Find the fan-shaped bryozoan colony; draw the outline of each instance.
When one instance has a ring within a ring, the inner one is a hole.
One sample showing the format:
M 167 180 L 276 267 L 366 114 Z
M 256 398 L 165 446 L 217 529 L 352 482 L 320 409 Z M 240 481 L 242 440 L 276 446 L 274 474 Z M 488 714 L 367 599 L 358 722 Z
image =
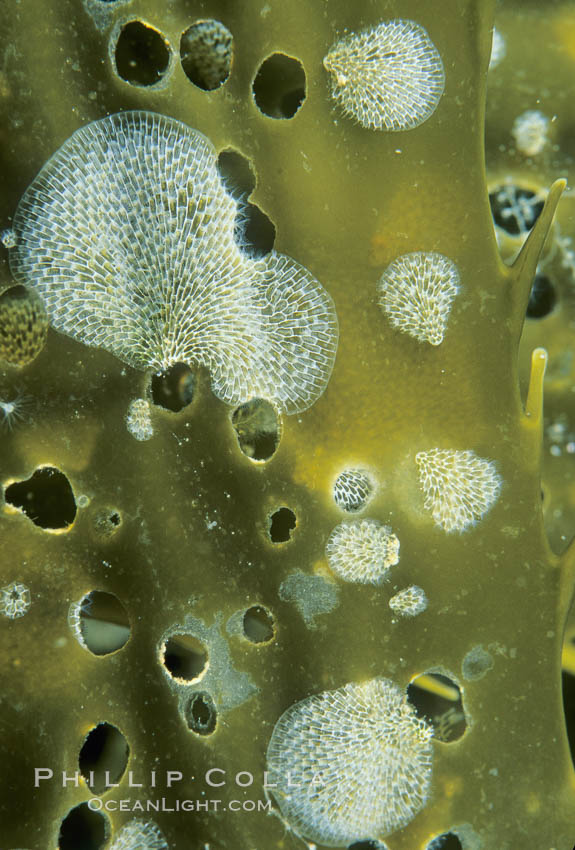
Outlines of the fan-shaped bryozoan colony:
M 418 466 L 420 485 L 424 495 L 424 505 L 427 510 L 431 511 L 435 524 L 447 531 L 463 531 L 481 519 L 497 500 L 503 482 L 496 470 L 494 462 L 480 457 L 472 451 L 459 451 L 434 449 L 426 452 L 419 452 L 415 459 Z
M 459 275 L 456 265 L 446 257 L 438 253 L 426 253 L 416 252 L 401 256 L 392 262 L 384 272 L 378 284 L 379 301 L 380 305 L 389 318 L 393 326 L 419 340 L 438 346 L 443 340 L 453 299 L 459 290 Z
M 429 793 L 432 769 L 432 727 L 417 716 L 401 689 L 388 679 L 378 678 L 360 684 L 348 684 L 341 688 L 309 697 L 293 705 L 281 716 L 274 729 L 267 753 L 269 780 L 278 786 L 272 791 L 287 823 L 299 834 L 312 841 L 329 846 L 343 846 L 369 836 L 384 836 L 406 825 L 424 807 Z
M 346 581 L 361 583 L 379 583 L 386 577 L 388 570 L 399 562 L 399 540 L 389 527 L 383 525 L 376 520 L 363 520 L 358 522 L 344 523 L 337 526 L 331 534 L 326 547 L 326 554 L 331 568 L 335 574 Z
M 394 613 L 403 616 L 409 616 L 414 617 L 426 610 L 428 602 L 425 592 L 420 586 L 413 585 L 400 591 L 389 600 L 389 606 Z
M 159 828 L 151 821 L 144 821 L 140 819 L 133 819 L 126 824 L 119 832 L 112 844 L 109 850 L 168 850 L 168 845 Z
M 357 469 L 347 469 L 338 475 L 334 483 L 333 490 L 333 497 L 336 504 L 341 510 L 352 513 L 358 512 L 362 510 L 370 499 L 374 491 L 374 484 L 370 476 L 365 470 Z
M 363 127 L 390 131 L 409 130 L 419 125 L 429 118 L 436 108 L 444 90 L 445 76 L 441 57 L 424 28 L 411 20 L 391 20 L 364 31 L 347 36 L 336 43 L 324 59 L 324 65 L 331 77 L 333 97 L 346 114 L 356 119 Z
M 47 163 L 22 198 L 13 222 L 18 244 L 11 250 L 11 266 L 17 279 L 34 287 L 43 299 L 53 326 L 86 344 L 104 348 L 136 368 L 162 371 L 177 362 L 201 364 L 209 368 L 214 394 L 228 403 L 239 404 L 253 397 L 271 400 L 288 413 L 307 409 L 323 391 L 330 376 L 337 344 L 337 320 L 331 298 L 310 273 L 291 258 L 272 252 L 257 261 L 247 256 L 234 241 L 234 224 L 239 207 L 221 184 L 215 150 L 205 137 L 180 122 L 149 112 L 127 112 L 104 118 L 78 130 Z

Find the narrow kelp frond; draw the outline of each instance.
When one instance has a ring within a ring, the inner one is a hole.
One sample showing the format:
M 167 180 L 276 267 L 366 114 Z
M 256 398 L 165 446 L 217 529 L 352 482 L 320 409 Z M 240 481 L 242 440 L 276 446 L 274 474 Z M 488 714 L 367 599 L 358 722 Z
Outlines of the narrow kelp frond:
M 559 201 L 566 186 L 566 179 L 559 179 L 554 182 L 550 188 L 543 209 L 534 224 L 520 252 L 512 266 L 513 278 L 513 303 L 514 329 L 518 345 L 536 271 L 545 242 L 550 232 Z
M 538 348 L 532 351 L 530 380 L 528 389 L 528 393 L 525 405 L 525 414 L 529 419 L 540 427 L 542 426 L 543 408 L 543 383 L 548 361 L 548 356 L 547 351 L 543 348 Z

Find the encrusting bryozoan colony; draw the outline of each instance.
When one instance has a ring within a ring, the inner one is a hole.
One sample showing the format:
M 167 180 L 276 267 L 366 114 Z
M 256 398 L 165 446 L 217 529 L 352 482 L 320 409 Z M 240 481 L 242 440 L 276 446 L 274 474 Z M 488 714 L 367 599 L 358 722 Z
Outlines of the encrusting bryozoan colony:
M 424 507 L 431 512 L 436 525 L 448 532 L 465 530 L 479 521 L 496 502 L 502 486 L 502 480 L 497 472 L 494 461 L 479 457 L 474 451 L 434 450 L 419 452 L 414 459 L 418 467 L 420 486 L 424 496 Z
M 0 589 L 0 613 L 9 619 L 17 619 L 24 616 L 30 608 L 31 602 L 31 596 L 28 587 L 18 582 L 14 582 Z
M 344 469 L 337 477 L 333 486 L 333 497 L 336 504 L 341 510 L 352 513 L 361 511 L 366 505 L 374 493 L 375 486 L 369 474 L 365 470 L 359 469 Z
M 152 438 L 154 432 L 151 417 L 150 403 L 145 399 L 139 398 L 134 400 L 130 403 L 126 417 L 126 426 L 128 431 L 133 437 L 139 441 L 146 441 Z
M 160 830 L 152 821 L 144 821 L 140 819 L 133 819 L 123 826 L 110 846 L 110 850 L 169 850 L 169 847 Z
M 418 716 L 401 689 L 390 679 L 377 678 L 360 684 L 349 683 L 343 687 L 308 697 L 288 708 L 276 723 L 267 752 L 268 781 L 277 785 L 272 792 L 286 821 L 295 832 L 309 840 L 332 847 L 346 846 L 369 836 L 382 837 L 406 825 L 425 805 L 429 795 L 432 771 L 432 727 Z
M 388 570 L 399 562 L 399 552 L 400 542 L 390 528 L 373 519 L 368 519 L 360 521 L 339 524 L 331 534 L 326 547 L 326 553 L 330 567 L 336 575 L 346 581 L 361 583 L 379 583 L 386 577 Z
M 16 366 L 24 366 L 31 362 L 40 352 L 45 344 L 48 327 L 48 318 L 40 297 L 34 292 L 29 290 L 25 292 L 20 291 L 20 287 L 12 287 L 0 295 L 0 358 Z
M 436 109 L 444 89 L 445 79 L 443 63 L 440 55 L 424 28 L 414 21 L 398 19 L 384 22 L 358 33 L 353 33 L 338 41 L 324 58 L 324 66 L 330 74 L 333 98 L 347 115 L 354 118 L 365 128 L 395 131 L 412 129 L 427 120 Z
M 321 395 L 330 376 L 337 346 L 338 326 L 332 299 L 310 272 L 290 258 L 272 251 L 259 260 L 249 257 L 233 239 L 238 204 L 225 190 L 218 171 L 216 151 L 204 136 L 180 122 L 151 112 L 124 112 L 93 122 L 74 133 L 46 164 L 21 199 L 13 223 L 17 241 L 10 254 L 11 267 L 17 280 L 34 288 L 41 295 L 53 327 L 86 344 L 106 349 L 136 368 L 160 371 L 178 362 L 207 366 L 215 395 L 231 405 L 256 397 L 273 401 L 283 412 L 292 413 L 306 409 Z
M 412 585 L 396 593 L 389 601 L 389 606 L 393 612 L 399 615 L 414 617 L 426 610 L 428 602 L 425 592 L 420 586 Z
M 427 342 L 433 345 L 439 345 L 443 340 L 453 299 L 459 291 L 459 274 L 456 266 L 451 260 L 439 253 L 429 253 L 415 252 L 398 257 L 385 270 L 378 284 L 379 303 L 393 326 L 420 341 Z
M 550 120 L 539 110 L 527 110 L 521 114 L 515 119 L 512 130 L 512 134 L 515 140 L 516 146 L 519 152 L 526 156 L 535 156 L 543 151 L 549 141 L 548 135 L 550 127 Z

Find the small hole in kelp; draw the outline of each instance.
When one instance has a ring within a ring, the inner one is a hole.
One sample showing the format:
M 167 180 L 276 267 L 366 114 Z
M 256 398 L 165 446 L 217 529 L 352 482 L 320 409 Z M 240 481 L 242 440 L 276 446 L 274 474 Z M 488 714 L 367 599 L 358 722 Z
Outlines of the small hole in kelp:
M 241 451 L 253 461 L 267 461 L 273 456 L 278 447 L 280 436 L 280 422 L 276 411 L 272 404 L 263 399 L 253 399 L 237 407 L 232 414 L 231 420 L 236 434 Z
M 276 228 L 270 218 L 255 204 L 248 201 L 248 197 L 255 187 L 256 180 L 251 163 L 248 159 L 237 151 L 229 149 L 221 152 L 218 157 L 217 166 L 223 183 L 227 191 L 237 201 L 237 213 L 234 226 L 234 239 L 239 248 L 247 255 L 254 258 L 265 256 L 273 249 L 276 236 Z
M 302 64 L 299 60 L 280 53 L 275 53 L 267 58 L 260 67 L 253 82 L 253 93 L 256 104 L 262 113 L 269 117 L 277 119 L 290 119 L 296 114 L 306 97 L 306 75 Z
M 243 629 L 244 635 L 251 643 L 258 644 L 267 643 L 271 641 L 275 635 L 274 622 L 272 617 L 268 610 L 260 605 L 255 605 L 246 610 L 243 617 Z
M 55 467 L 45 466 L 37 469 L 29 479 L 10 484 L 5 489 L 5 502 L 21 510 L 36 525 L 47 530 L 63 530 L 71 526 L 75 518 L 77 509 L 73 492 L 67 476 Z
M 240 203 L 234 227 L 234 240 L 242 252 L 253 258 L 262 257 L 271 252 L 275 243 L 276 231 L 274 224 L 264 212 L 256 205 L 252 203 Z
M 461 689 L 453 680 L 446 676 L 435 673 L 426 673 L 413 678 L 407 689 L 407 700 L 415 709 L 418 716 L 427 720 L 433 725 L 434 737 L 438 740 L 445 743 L 451 743 L 461 738 L 467 727 L 463 706 Z
M 102 794 L 111 784 L 119 782 L 127 766 L 130 750 L 126 739 L 120 730 L 113 725 L 106 722 L 101 722 L 90 731 L 85 739 L 79 755 L 79 766 L 80 772 L 93 793 L 97 795 Z
M 460 840 L 456 834 L 452 832 L 448 832 L 440 835 L 435 838 L 427 845 L 426 850 L 464 850 Z
M 532 319 L 540 319 L 545 317 L 551 313 L 557 302 L 557 297 L 556 290 L 553 284 L 547 276 L 542 274 L 537 274 L 533 283 L 526 311 L 527 318 Z
M 186 721 L 189 729 L 199 735 L 209 735 L 213 733 L 216 727 L 217 721 L 217 713 L 215 705 L 210 695 L 205 692 L 196 692 L 189 700 L 186 707 L 185 712 Z
M 226 189 L 232 197 L 239 198 L 247 198 L 256 186 L 256 179 L 250 161 L 241 153 L 233 149 L 225 149 L 218 154 L 217 166 L 219 174 Z
M 84 596 L 80 602 L 72 604 L 69 614 L 69 623 L 79 643 L 95 655 L 102 656 L 110 654 L 123 648 L 130 636 L 130 623 L 126 609 L 118 597 L 111 593 L 95 590 Z
M 193 401 L 196 383 L 196 377 L 194 372 L 187 364 L 177 363 L 165 370 L 152 376 L 151 383 L 151 391 L 153 403 L 173 412 L 179 412 Z
M 169 67 L 170 61 L 170 50 L 168 42 L 160 32 L 139 20 L 134 20 L 125 24 L 119 34 L 114 53 L 117 73 L 125 81 L 136 86 L 151 86 L 159 82 Z
M 208 668 L 208 653 L 206 648 L 194 635 L 183 633 L 176 633 L 166 640 L 162 649 L 162 660 L 167 671 L 173 678 L 189 682 L 198 682 Z
M 277 543 L 287 542 L 291 537 L 292 530 L 295 529 L 297 523 L 295 513 L 290 509 L 286 507 L 281 507 L 270 516 L 269 535 L 272 542 Z
M 94 531 L 98 538 L 104 541 L 113 537 L 121 528 L 123 521 L 122 515 L 120 511 L 112 507 L 104 507 L 97 510 L 94 514 L 92 519 Z
M 58 839 L 58 850 L 102 850 L 109 836 L 110 831 L 108 818 L 101 812 L 92 810 L 87 802 L 81 804 L 71 809 L 62 822 Z
M 512 236 L 526 235 L 536 222 L 544 207 L 544 200 L 540 194 L 526 188 L 522 188 L 510 182 L 499 186 L 489 193 L 489 198 L 493 219 L 496 225 Z

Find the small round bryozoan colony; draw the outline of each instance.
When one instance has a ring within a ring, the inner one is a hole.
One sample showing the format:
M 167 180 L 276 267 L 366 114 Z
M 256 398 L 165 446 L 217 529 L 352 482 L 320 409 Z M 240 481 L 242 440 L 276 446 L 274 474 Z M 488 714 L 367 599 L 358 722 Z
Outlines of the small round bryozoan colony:
M 139 819 L 133 819 L 120 829 L 117 835 L 111 845 L 109 850 L 168 850 L 168 844 L 157 825 L 150 821 L 146 821 Z
M 368 472 L 361 469 L 347 469 L 338 475 L 334 483 L 333 490 L 333 497 L 337 507 L 344 511 L 351 513 L 355 513 L 361 511 L 367 504 L 374 492 L 375 486 Z
M 512 132 L 518 151 L 528 157 L 533 157 L 541 153 L 548 143 L 548 136 L 550 123 L 549 119 L 540 110 L 527 110 L 516 118 L 513 125 Z
M 151 417 L 150 403 L 147 400 L 139 398 L 130 403 L 126 417 L 126 426 L 129 433 L 138 441 L 146 441 L 152 438 L 154 432 Z
M 330 75 L 332 95 L 345 114 L 355 119 L 365 128 L 393 131 L 408 130 L 416 127 L 428 119 L 435 110 L 444 91 L 445 75 L 441 57 L 424 28 L 414 21 L 400 19 L 383 22 L 372 28 L 346 36 L 335 44 L 324 59 L 324 66 Z
M 358 522 L 344 523 L 337 526 L 331 534 L 326 547 L 326 553 L 330 567 L 336 575 L 346 581 L 365 584 L 377 584 L 385 579 L 390 568 L 398 563 L 400 542 L 390 528 L 375 520 L 363 520 Z
M 227 191 L 218 172 L 216 150 L 203 135 L 176 120 L 149 112 L 123 112 L 96 121 L 76 131 L 46 164 L 21 199 L 13 221 L 17 242 L 10 252 L 10 265 L 17 280 L 28 284 L 40 294 L 54 328 L 88 345 L 104 348 L 133 367 L 159 373 L 178 363 L 208 368 L 214 394 L 234 406 L 257 397 L 275 403 L 278 409 L 291 414 L 306 409 L 322 394 L 330 376 L 337 346 L 338 328 L 333 301 L 309 271 L 290 258 L 272 251 L 256 259 L 242 251 L 234 236 L 239 203 Z
M 270 784 L 277 783 L 273 794 L 287 823 L 295 832 L 311 841 L 331 847 L 344 846 L 371 835 L 384 836 L 406 825 L 424 807 L 429 795 L 432 770 L 432 727 L 415 713 L 402 690 L 389 679 L 378 678 L 359 684 L 349 684 L 341 688 L 309 697 L 290 707 L 277 722 L 267 752 L 267 766 Z
M 30 608 L 31 602 L 31 597 L 29 589 L 24 585 L 18 582 L 14 582 L 0 589 L 0 614 L 9 619 L 16 619 L 24 616 Z
M 428 602 L 425 592 L 421 587 L 414 585 L 400 591 L 389 600 L 389 606 L 394 613 L 401 616 L 414 617 L 426 610 Z
M 451 260 L 439 253 L 428 253 L 416 252 L 401 256 L 392 262 L 384 272 L 378 284 L 379 303 L 394 327 L 418 340 L 437 346 L 443 341 L 453 300 L 459 290 L 459 275 L 457 267 Z
M 418 467 L 420 486 L 424 496 L 424 508 L 431 512 L 436 525 L 447 532 L 457 531 L 462 532 L 479 521 L 496 502 L 502 486 L 502 480 L 498 473 L 494 462 L 480 457 L 473 451 L 461 451 L 434 449 L 430 451 L 417 453 L 415 460 Z

